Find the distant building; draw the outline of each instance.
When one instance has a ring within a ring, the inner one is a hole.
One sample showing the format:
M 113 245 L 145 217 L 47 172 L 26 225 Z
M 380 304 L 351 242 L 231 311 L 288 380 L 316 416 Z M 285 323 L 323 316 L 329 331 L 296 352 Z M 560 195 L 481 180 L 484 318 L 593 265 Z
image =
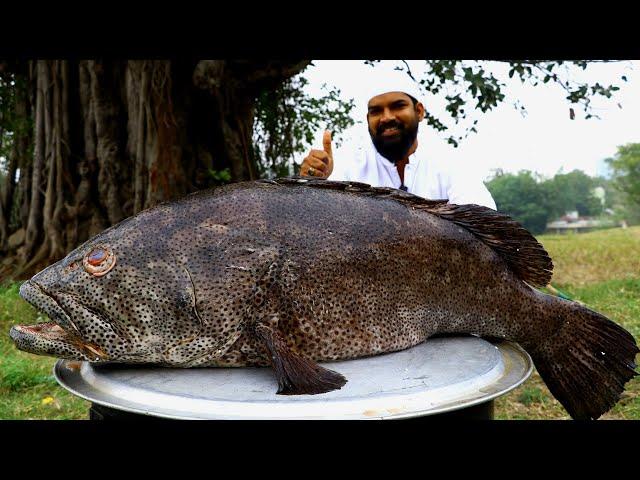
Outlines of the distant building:
M 585 217 L 579 216 L 577 211 L 566 212 L 565 215 L 547 224 L 546 229 L 546 233 L 551 233 L 560 234 L 569 232 L 578 233 L 582 233 L 592 231 L 597 229 L 610 228 L 619 226 L 614 220 L 606 219 L 598 219 L 591 217 Z

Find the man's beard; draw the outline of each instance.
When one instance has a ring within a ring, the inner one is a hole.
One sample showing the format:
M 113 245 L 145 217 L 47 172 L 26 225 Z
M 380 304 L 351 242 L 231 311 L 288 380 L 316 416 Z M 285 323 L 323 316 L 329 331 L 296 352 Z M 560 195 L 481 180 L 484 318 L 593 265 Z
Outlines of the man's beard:
M 406 127 L 398 122 L 391 122 L 377 128 L 375 135 L 369 130 L 372 141 L 377 151 L 384 157 L 395 164 L 406 156 L 413 144 L 417 136 L 419 122 L 416 120 Z M 381 134 L 388 128 L 397 128 L 399 131 L 399 135 L 392 137 L 385 137 Z

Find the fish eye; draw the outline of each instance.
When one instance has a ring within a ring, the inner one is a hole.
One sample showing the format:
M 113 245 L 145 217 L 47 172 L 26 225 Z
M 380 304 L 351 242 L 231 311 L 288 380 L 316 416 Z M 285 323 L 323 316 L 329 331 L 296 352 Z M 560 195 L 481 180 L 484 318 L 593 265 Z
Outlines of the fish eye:
M 91 251 L 88 255 L 87 260 L 90 265 L 96 266 L 103 262 L 107 257 L 107 252 L 100 248 L 98 248 Z
M 102 276 L 109 272 L 115 265 L 116 261 L 115 255 L 109 247 L 105 245 L 99 245 L 92 248 L 85 256 L 83 260 L 83 264 L 85 271 L 96 277 Z

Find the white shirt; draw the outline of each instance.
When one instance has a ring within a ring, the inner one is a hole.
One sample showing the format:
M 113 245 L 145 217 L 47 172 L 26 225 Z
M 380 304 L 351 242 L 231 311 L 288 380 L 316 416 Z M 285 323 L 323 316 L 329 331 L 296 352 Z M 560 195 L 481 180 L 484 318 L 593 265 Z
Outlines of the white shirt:
M 454 171 L 444 162 L 427 158 L 418 146 L 415 153 L 410 156 L 404 172 L 404 184 L 409 192 L 427 199 L 446 199 L 453 204 L 473 204 L 485 206 L 496 210 L 496 205 L 490 193 L 480 178 L 472 178 L 461 171 Z M 358 151 L 353 159 L 334 159 L 334 169 L 328 179 L 333 180 L 354 181 L 366 183 L 371 185 L 398 188 L 402 185 L 396 166 L 384 157 L 376 150 L 371 139 L 367 134 L 367 139 Z

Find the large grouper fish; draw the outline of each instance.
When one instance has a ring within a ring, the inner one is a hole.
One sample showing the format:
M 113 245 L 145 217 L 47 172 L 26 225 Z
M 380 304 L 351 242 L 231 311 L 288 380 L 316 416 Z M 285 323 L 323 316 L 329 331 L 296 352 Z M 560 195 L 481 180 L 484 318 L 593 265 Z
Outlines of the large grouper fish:
M 230 184 L 148 209 L 102 232 L 20 286 L 20 296 L 47 314 L 52 322 L 12 327 L 10 334 L 18 348 L 29 352 L 91 362 L 143 363 L 174 367 L 209 367 L 272 366 L 282 394 L 316 394 L 342 388 L 347 379 L 317 363 L 374 355 L 409 348 L 436 334 L 469 334 L 518 342 L 531 356 L 543 380 L 574 419 L 596 419 L 617 403 L 626 382 L 635 375 L 635 356 L 639 351 L 632 335 L 612 321 L 578 303 L 547 295 L 532 287 L 548 285 L 553 266 L 547 253 L 531 234 L 506 215 L 475 205 L 452 205 L 443 200 L 427 200 L 392 188 L 375 188 L 363 183 L 291 178 Z

